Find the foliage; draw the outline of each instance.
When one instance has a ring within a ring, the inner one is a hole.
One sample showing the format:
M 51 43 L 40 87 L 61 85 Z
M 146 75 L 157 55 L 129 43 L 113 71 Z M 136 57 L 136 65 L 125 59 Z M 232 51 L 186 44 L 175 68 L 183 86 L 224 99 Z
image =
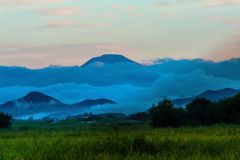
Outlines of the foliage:
M 152 125 L 155 127 L 170 127 L 168 126 L 178 127 L 184 125 L 186 122 L 186 114 L 183 108 L 174 108 L 174 106 L 170 100 L 164 100 L 157 105 L 158 106 L 153 106 L 150 110 L 149 112 L 152 120 Z
M 209 100 L 201 98 L 200 99 L 196 99 L 191 102 L 191 103 L 187 105 L 186 110 L 187 113 L 191 121 L 202 125 L 208 124 L 212 124 L 215 123 L 215 113 L 216 111 L 214 103 L 213 103 Z
M 1 113 L 0 111 L 0 128 L 10 128 L 11 126 L 11 124 L 12 116 L 8 115 L 9 114 Z
M 217 114 L 218 116 L 219 121 L 225 123 L 229 123 L 240 124 L 240 94 L 237 95 L 231 98 L 220 101 L 217 104 L 218 107 L 219 105 L 219 110 Z
M 133 114 L 129 115 L 129 119 L 133 120 L 146 121 L 150 119 L 150 117 L 148 113 L 146 112 L 140 112 Z
M 152 126 L 157 127 L 176 127 L 188 125 L 210 125 L 214 124 L 221 123 L 240 124 L 240 94 L 233 97 L 222 100 L 218 102 L 212 102 L 206 99 L 200 98 L 194 100 L 189 104 L 187 105 L 185 109 L 177 108 L 176 109 L 170 100 L 164 100 L 157 105 L 152 107 L 149 112 L 151 118 Z

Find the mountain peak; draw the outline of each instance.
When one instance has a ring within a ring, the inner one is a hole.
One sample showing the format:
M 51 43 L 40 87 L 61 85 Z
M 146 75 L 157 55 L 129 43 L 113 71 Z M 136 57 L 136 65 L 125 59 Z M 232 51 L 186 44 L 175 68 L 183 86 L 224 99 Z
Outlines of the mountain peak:
M 52 101 L 59 102 L 61 102 L 51 97 L 40 92 L 34 91 L 33 91 L 29 93 L 22 98 L 23 100 L 27 102 L 42 103 L 48 103 Z
M 84 64 L 83 63 L 82 67 L 85 67 L 93 64 L 94 65 L 100 66 L 106 64 L 124 63 L 132 63 L 136 64 L 140 65 L 139 64 L 129 59 L 122 55 L 116 54 L 104 54 L 104 55 L 96 57 L 94 57 L 88 61 Z

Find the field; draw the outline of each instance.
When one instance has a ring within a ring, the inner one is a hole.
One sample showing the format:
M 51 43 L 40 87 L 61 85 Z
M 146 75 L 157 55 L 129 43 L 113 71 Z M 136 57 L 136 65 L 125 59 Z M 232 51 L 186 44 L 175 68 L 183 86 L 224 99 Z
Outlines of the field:
M 144 159 L 148 160 L 161 159 L 174 159 L 178 160 L 195 159 L 221 159 L 223 160 L 240 159 L 240 126 L 230 125 L 219 125 L 208 127 L 194 127 L 153 129 L 147 123 L 139 124 L 130 124 L 126 123 L 118 124 L 78 124 L 73 120 L 69 120 L 56 123 L 46 121 L 24 122 L 14 121 L 12 129 L 0 130 L 0 159 L 7 160 L 63 160 L 100 159 L 111 160 L 116 159 L 120 160 L 127 159 L 140 160 Z

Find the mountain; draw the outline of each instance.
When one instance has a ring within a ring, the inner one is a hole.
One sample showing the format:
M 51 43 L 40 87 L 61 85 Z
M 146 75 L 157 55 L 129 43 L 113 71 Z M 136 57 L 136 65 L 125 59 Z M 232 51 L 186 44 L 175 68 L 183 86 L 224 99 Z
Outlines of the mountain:
M 139 64 L 121 55 L 113 54 L 107 54 L 97 57 L 95 57 L 86 62 L 86 63 L 82 65 L 82 67 L 91 66 L 101 66 L 105 64 L 109 64 L 122 63 L 131 63 L 136 64 L 140 65 Z
M 56 99 L 44 94 L 40 92 L 31 92 L 19 99 L 7 102 L 1 105 L 0 106 L 0 111 L 9 113 L 15 117 L 18 116 L 26 114 L 32 114 L 42 112 L 54 112 L 67 109 L 68 106 L 65 104 Z
M 68 116 L 73 114 L 85 112 L 85 110 L 96 105 L 115 104 L 115 102 L 111 100 L 107 99 L 85 100 L 81 102 L 71 105 L 66 104 L 54 98 L 40 92 L 34 92 L 36 91 L 32 92 L 31 92 L 19 99 L 13 100 L 14 101 L 9 101 L 1 105 L 0 106 L 0 112 L 3 112 L 11 114 L 14 118 L 23 117 L 28 117 L 28 118 L 32 116 L 36 118 L 49 116 L 61 118 L 65 116 L 67 117 Z M 62 115 L 60 116 L 55 116 L 57 115 Z
M 13 108 L 15 107 L 19 109 L 28 109 L 37 105 L 42 105 L 40 106 L 49 105 L 63 105 L 63 103 L 58 100 L 44 94 L 40 92 L 31 92 L 29 93 L 23 97 L 19 99 L 12 101 L 7 102 L 1 105 L 0 104 L 0 108 L 5 108 L 5 109 L 9 108 Z
M 240 93 L 240 90 L 236 90 L 231 88 L 223 88 L 225 89 L 217 90 L 208 90 L 196 96 L 192 97 L 184 98 L 180 98 L 173 100 L 173 103 L 178 106 L 186 106 L 184 105 L 188 104 L 194 100 L 194 99 L 199 98 L 203 98 L 213 101 L 220 101 L 218 100 L 229 98 L 234 96 L 239 93 Z
M 42 93 L 40 92 L 33 91 L 33 92 L 28 93 L 28 94 L 19 100 L 20 101 L 22 101 L 33 104 L 37 104 L 41 103 L 39 104 L 50 103 L 56 103 L 61 104 L 63 103 L 58 100 Z
M 114 108 L 109 107 L 107 110 L 128 113 L 141 111 L 139 106 L 144 108 L 155 102 L 155 100 L 162 96 L 171 97 L 175 97 L 179 95 L 195 95 L 208 89 L 221 88 L 239 88 L 240 84 L 240 60 L 236 59 L 228 60 L 221 62 L 206 61 L 201 59 L 195 59 L 175 60 L 169 59 L 161 60 L 152 65 L 136 65 L 136 63 L 120 55 L 105 55 L 94 58 L 86 63 L 87 67 L 76 66 L 62 67 L 51 67 L 36 69 L 30 69 L 22 67 L 8 67 L 0 66 L 0 103 L 2 103 L 23 96 L 23 93 L 29 92 L 33 90 L 40 90 L 49 95 L 56 95 L 65 101 L 71 101 L 78 102 L 79 99 L 84 99 L 86 94 L 89 97 L 100 97 L 113 99 L 120 103 L 125 105 L 120 105 Z M 106 64 L 101 67 L 91 67 L 92 61 L 97 62 L 101 61 L 99 65 Z M 181 104 L 185 104 L 190 101 L 193 97 L 189 99 L 181 99 Z M 111 56 L 123 58 L 116 58 L 109 61 L 104 57 L 113 57 Z M 54 107 L 50 107 L 42 104 L 42 108 L 58 108 L 58 106 Z M 16 106 L 14 103 L 9 106 Z M 69 109 L 68 104 L 65 108 Z M 138 103 L 135 105 L 132 103 Z
M 102 56 L 93 58 L 86 62 L 82 67 L 78 66 L 58 67 L 50 67 L 38 69 L 30 69 L 22 67 L 8 67 L 0 66 L 0 87 L 20 86 L 43 87 L 66 83 L 83 84 L 88 84 L 94 86 L 109 86 L 123 84 L 138 86 L 150 86 L 159 79 L 164 79 L 164 75 L 183 75 L 192 73 L 194 71 L 200 71 L 211 78 L 221 78 L 227 80 L 236 81 L 240 81 L 240 73 L 239 69 L 240 65 L 240 59 L 233 59 L 220 62 L 214 62 L 201 59 L 184 59 L 178 60 L 168 59 L 158 60 L 152 65 L 141 65 L 121 55 L 106 54 Z M 223 87 L 230 87 L 231 82 L 225 84 Z M 101 67 L 86 67 L 91 65 L 96 66 L 103 66 Z M 200 80 L 206 78 L 200 76 Z M 201 89 L 209 89 L 211 86 Z
M 88 99 L 78 103 L 73 104 L 72 106 L 77 107 L 89 107 L 99 105 L 111 104 L 115 104 L 117 103 L 111 100 L 102 98 L 103 99 L 93 99 L 95 100 L 91 99 Z
M 237 94 L 239 93 L 239 91 L 234 89 L 228 88 L 224 88 L 226 89 L 216 90 L 210 90 L 206 91 L 199 95 L 198 94 L 198 98 L 205 98 L 209 99 L 213 101 L 218 101 L 222 99 L 226 99 L 227 98 L 232 97 Z

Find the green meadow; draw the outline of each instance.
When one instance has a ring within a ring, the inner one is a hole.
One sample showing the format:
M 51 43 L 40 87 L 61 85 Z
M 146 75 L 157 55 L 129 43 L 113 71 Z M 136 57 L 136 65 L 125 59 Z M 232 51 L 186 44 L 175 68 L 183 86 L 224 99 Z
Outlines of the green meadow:
M 159 129 L 155 129 L 146 123 L 142 123 L 96 124 L 79 124 L 73 120 L 67 120 L 54 123 L 47 121 L 36 121 L 28 122 L 14 121 L 11 129 L 5 129 L 0 131 L 0 159 L 5 160 L 79 160 L 83 159 L 96 160 L 122 160 L 126 159 L 141 160 L 155 160 L 168 159 L 179 160 L 206 159 L 229 160 L 240 159 L 240 126 L 236 125 L 218 125 L 206 127 L 163 128 Z

